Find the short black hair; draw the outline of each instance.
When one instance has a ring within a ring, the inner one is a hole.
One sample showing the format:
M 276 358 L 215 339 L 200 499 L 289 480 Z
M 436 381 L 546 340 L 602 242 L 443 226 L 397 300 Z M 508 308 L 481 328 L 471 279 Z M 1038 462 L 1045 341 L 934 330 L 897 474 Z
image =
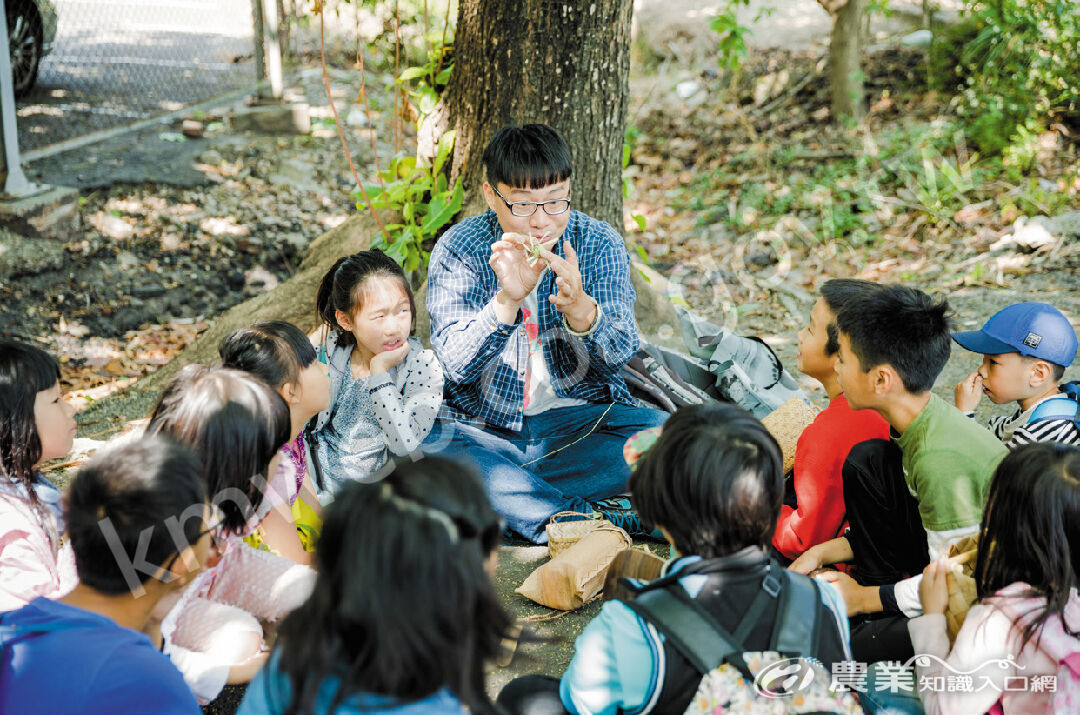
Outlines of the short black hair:
M 557 130 L 544 124 L 526 124 L 521 127 L 505 126 L 497 131 L 485 149 L 482 157 L 486 170 L 488 182 L 495 186 L 498 182 L 515 189 L 537 189 L 559 183 L 570 178 L 572 174 L 572 156 L 568 144 Z
M 161 435 L 152 435 L 104 449 L 82 468 L 70 486 L 66 507 L 66 523 L 81 583 L 99 592 L 114 595 L 129 593 L 134 585 L 130 576 L 135 575 L 139 584 L 144 583 L 153 575 L 148 568 L 166 565 L 172 557 L 197 542 L 204 528 L 205 488 L 200 477 L 200 462 L 196 455 L 188 449 Z
M 781 452 L 776 441 L 761 423 L 747 412 L 727 403 L 683 407 L 668 419 L 658 440 L 642 458 L 629 480 L 633 504 L 645 523 L 666 528 L 679 554 L 711 558 L 725 556 L 749 546 L 763 547 L 771 542 L 783 500 L 783 481 Z
M 839 353 L 839 333 L 836 322 L 836 316 L 845 305 L 864 296 L 870 291 L 879 288 L 878 284 L 865 280 L 858 279 L 841 278 L 826 281 L 821 287 L 821 296 L 832 313 L 833 318 L 826 327 L 827 340 L 824 349 L 825 356 L 831 356 Z
M 277 390 L 286 385 L 294 385 L 300 380 L 300 372 L 317 360 L 317 355 L 311 343 L 303 331 L 291 323 L 284 321 L 266 321 L 238 329 L 225 338 L 219 346 L 219 354 L 225 367 L 241 370 L 255 375 Z
M 1025 361 L 1026 364 L 1030 364 L 1040 360 L 1047 363 L 1052 369 L 1052 380 L 1056 383 L 1060 382 L 1064 376 L 1067 367 L 1031 356 L 1028 356 L 1021 354 L 1021 358 Z
M 837 315 L 837 324 L 840 332 L 846 335 L 863 373 L 887 363 L 898 373 L 906 390 L 913 394 L 923 394 L 931 388 L 949 358 L 951 347 L 950 307 L 946 299 L 936 300 L 923 291 L 899 285 L 882 285 L 860 298 L 845 305 Z

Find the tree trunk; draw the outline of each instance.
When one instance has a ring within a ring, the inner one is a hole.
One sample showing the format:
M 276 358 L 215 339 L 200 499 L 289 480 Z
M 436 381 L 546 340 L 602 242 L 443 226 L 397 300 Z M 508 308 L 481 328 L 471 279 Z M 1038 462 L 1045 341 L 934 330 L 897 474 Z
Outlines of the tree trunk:
M 632 0 L 460 0 L 455 42 L 456 64 L 445 96 L 450 127 L 458 131 L 451 174 L 462 178 L 466 194 L 466 212 L 482 207 L 482 151 L 497 129 L 507 124 L 546 123 L 556 128 L 570 144 L 574 163 L 572 192 L 575 208 L 607 222 L 622 232 L 621 158 L 627 112 Z
M 863 76 L 860 63 L 861 47 L 860 38 L 862 21 L 870 0 L 848 0 L 835 10 L 833 27 L 830 42 L 830 78 L 832 113 L 835 120 L 858 119 L 862 117 L 864 112 L 863 87 Z

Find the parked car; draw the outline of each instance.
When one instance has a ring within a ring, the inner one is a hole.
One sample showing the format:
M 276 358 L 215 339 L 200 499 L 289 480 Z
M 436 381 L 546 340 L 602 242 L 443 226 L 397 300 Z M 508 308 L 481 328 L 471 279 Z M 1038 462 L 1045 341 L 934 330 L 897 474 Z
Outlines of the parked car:
M 24 97 L 35 85 L 41 59 L 52 51 L 57 27 L 57 11 L 50 0 L 3 0 L 5 7 L 15 97 Z

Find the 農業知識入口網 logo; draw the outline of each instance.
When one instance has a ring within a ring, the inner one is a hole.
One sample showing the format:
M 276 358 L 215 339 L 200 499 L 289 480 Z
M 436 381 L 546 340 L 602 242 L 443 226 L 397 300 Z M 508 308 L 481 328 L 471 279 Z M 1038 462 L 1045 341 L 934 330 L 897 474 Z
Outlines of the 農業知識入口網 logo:
M 1032 675 L 1016 674 L 1024 669 L 1011 658 L 990 660 L 971 670 L 961 671 L 934 655 L 917 654 L 905 662 L 896 661 L 875 663 L 871 666 L 859 661 L 840 661 L 832 664 L 829 691 L 880 692 L 916 694 L 920 692 L 977 692 L 988 689 L 998 692 L 1057 692 L 1056 675 Z M 755 690 L 764 697 L 773 698 L 789 697 L 808 690 L 817 675 L 813 666 L 817 661 L 810 658 L 790 658 L 772 663 L 758 671 L 754 683 Z M 920 676 L 916 668 L 924 670 Z

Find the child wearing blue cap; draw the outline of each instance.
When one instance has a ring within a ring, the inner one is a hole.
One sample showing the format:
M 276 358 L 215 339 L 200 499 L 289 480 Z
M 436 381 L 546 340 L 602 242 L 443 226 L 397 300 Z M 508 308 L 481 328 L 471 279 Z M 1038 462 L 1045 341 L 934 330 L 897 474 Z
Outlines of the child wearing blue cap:
M 963 348 L 983 355 L 983 364 L 955 386 L 955 401 L 958 408 L 972 416 L 983 392 L 997 405 L 1016 401 L 1019 407 L 1013 414 L 990 419 L 989 428 L 1011 449 L 1033 442 L 1061 442 L 1067 444 L 1080 444 L 1079 405 L 1075 382 L 1061 387 L 1059 382 L 1076 355 L 1078 343 L 1076 334 L 1068 318 L 1053 306 L 1044 303 L 1026 302 L 1008 306 L 992 316 L 980 330 L 955 333 L 951 336 Z

